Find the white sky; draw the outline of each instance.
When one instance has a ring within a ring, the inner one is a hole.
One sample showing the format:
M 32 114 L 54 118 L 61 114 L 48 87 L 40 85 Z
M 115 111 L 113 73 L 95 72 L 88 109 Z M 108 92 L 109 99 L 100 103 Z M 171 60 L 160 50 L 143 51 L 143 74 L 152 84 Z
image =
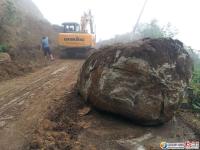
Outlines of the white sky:
M 80 18 L 84 11 L 91 9 L 95 19 L 97 39 L 107 39 L 112 37 L 117 34 L 120 34 L 132 31 L 143 4 L 145 0 L 32 0 L 38 7 L 43 14 L 45 18 L 53 24 L 59 24 L 70 21 L 80 22 Z M 165 25 L 169 22 L 178 29 L 178 33 L 177 38 L 184 42 L 186 45 L 191 46 L 196 49 L 200 50 L 200 38 L 197 36 L 200 36 L 200 0 L 148 0 L 146 7 L 142 16 L 140 22 L 148 22 L 153 19 L 157 19 L 161 25 Z

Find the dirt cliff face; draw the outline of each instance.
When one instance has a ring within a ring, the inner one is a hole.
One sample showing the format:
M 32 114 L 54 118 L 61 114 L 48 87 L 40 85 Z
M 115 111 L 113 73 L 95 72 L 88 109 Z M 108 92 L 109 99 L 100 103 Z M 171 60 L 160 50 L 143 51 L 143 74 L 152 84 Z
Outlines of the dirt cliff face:
M 15 76 L 20 75 L 28 71 L 28 72 L 36 67 L 40 67 L 45 65 L 43 53 L 40 49 L 40 44 L 42 36 L 48 36 L 50 40 L 50 46 L 53 50 L 56 45 L 57 35 L 52 26 L 43 16 L 39 10 L 34 3 L 30 0 L 0 0 L 0 45 L 6 45 L 7 51 L 10 55 L 12 60 L 11 62 L 7 63 L 0 62 L 1 67 L 0 70 L 0 80 L 3 80 L 15 77 Z
M 41 54 L 42 53 L 38 50 L 39 48 L 40 40 L 42 36 L 49 36 L 49 38 L 52 42 L 52 46 L 56 45 L 55 44 L 56 38 L 56 34 L 53 29 L 50 23 L 46 20 L 38 9 L 35 5 L 31 0 L 0 0 L 0 33 L 1 35 L 0 40 L 0 44 L 2 43 L 8 45 L 9 47 L 9 52 L 11 55 L 12 59 L 19 61 L 27 61 L 27 62 L 31 60 L 35 61 Z
M 191 78 L 192 70 L 192 62 L 190 56 L 183 47 L 183 45 L 180 41 L 176 40 L 160 38 L 161 39 L 146 39 L 125 44 L 114 45 L 103 48 L 93 54 L 87 59 L 82 68 L 78 82 L 78 88 L 81 95 L 85 100 L 90 102 L 94 106 L 102 110 L 118 114 L 136 121 L 141 124 L 150 125 L 163 123 L 169 121 L 172 117 L 174 112 L 178 107 L 178 105 L 182 99 L 184 94 L 184 90 Z

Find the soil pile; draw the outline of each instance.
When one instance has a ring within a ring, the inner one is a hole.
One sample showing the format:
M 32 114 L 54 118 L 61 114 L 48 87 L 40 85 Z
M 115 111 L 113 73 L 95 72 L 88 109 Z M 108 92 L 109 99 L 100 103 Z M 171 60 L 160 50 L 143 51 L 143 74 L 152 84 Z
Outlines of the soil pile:
M 14 62 L 10 62 L 6 61 L 8 62 L 0 62 L 0 81 L 2 81 L 6 79 L 9 79 L 13 78 L 17 76 L 21 76 L 25 74 L 26 73 L 30 72 L 34 70 L 34 67 L 31 65 L 29 65 L 25 64 L 25 65 Z
M 81 118 L 78 114 L 78 110 L 84 106 L 84 104 L 76 94 L 75 90 L 72 90 L 72 93 L 68 94 L 67 94 L 56 102 L 52 103 L 51 108 L 50 106 L 46 117 L 41 123 L 40 123 L 38 127 L 35 131 L 32 137 L 30 144 L 30 148 L 31 150 L 40 149 L 54 149 L 69 150 L 73 148 L 76 149 L 77 145 L 78 146 L 80 146 L 80 144 L 76 143 L 79 134 L 83 128 L 84 127 L 77 122 L 81 120 Z M 78 149 L 80 149 L 80 147 L 77 148 Z
M 82 68 L 81 71 L 77 86 L 81 95 L 85 101 L 89 101 L 92 105 L 102 110 L 114 113 L 136 121 L 141 124 L 150 125 L 154 125 L 166 122 L 170 120 L 184 95 L 184 90 L 191 78 L 192 70 L 192 61 L 189 55 L 183 47 L 183 45 L 180 41 L 169 39 L 162 38 L 158 39 L 146 39 L 126 44 L 121 44 L 105 47 L 94 53 L 87 59 Z

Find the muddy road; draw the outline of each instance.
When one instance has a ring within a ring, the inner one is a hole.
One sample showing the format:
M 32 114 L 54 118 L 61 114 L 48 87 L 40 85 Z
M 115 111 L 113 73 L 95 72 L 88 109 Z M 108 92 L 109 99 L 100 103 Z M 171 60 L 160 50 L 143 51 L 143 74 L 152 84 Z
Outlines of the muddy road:
M 48 108 L 51 104 L 52 101 L 55 101 L 61 97 L 69 90 L 70 86 L 74 84 L 76 80 L 76 76 L 83 62 L 82 60 L 59 60 L 52 63 L 51 65 L 44 68 L 33 73 L 31 73 L 25 76 L 3 82 L 1 82 L 0 87 L 0 150 L 19 149 L 25 149 L 27 142 L 29 139 L 38 122 L 43 119 L 43 117 Z
M 159 149 L 159 145 L 161 141 L 174 142 L 183 142 L 192 139 L 197 139 L 195 132 L 182 121 L 178 116 L 173 118 L 172 120 L 164 125 L 155 127 L 142 127 L 134 123 L 109 114 L 104 113 L 92 108 L 85 104 L 77 94 L 76 88 L 74 86 L 76 82 L 78 73 L 83 61 L 84 60 L 57 60 L 50 65 L 30 74 L 0 83 L 0 150 L 16 150 L 39 149 L 73 149 L 78 150 L 82 149 L 103 150 L 107 149 L 114 150 L 118 149 L 127 150 L 134 150 L 138 149 L 142 150 Z

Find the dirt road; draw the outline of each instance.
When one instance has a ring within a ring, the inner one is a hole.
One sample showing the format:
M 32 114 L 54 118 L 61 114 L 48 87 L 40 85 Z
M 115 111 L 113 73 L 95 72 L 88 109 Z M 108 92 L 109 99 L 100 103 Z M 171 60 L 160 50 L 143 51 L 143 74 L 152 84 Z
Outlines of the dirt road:
M 45 113 L 53 101 L 59 100 L 70 88 L 76 81 L 76 77 L 80 67 L 83 62 L 82 60 L 60 60 L 53 62 L 53 64 L 35 72 L 28 75 L 0 83 L 0 150 L 7 150 L 26 149 L 27 143 L 30 137 L 29 137 L 37 125 L 40 120 L 42 120 Z
M 85 111 L 86 106 L 82 100 L 77 94 L 73 86 L 77 79 L 78 72 L 83 62 L 82 60 L 59 60 L 46 67 L 33 73 L 27 74 L 26 76 L 17 78 L 0 83 L 0 150 L 16 150 L 39 149 L 72 149 L 76 150 L 85 149 L 101 150 L 108 149 L 113 150 L 117 149 L 132 150 L 138 149 L 145 150 L 160 149 L 159 145 L 161 141 L 176 142 L 183 142 L 190 139 L 197 139 L 194 132 L 184 123 L 177 117 L 176 117 L 169 122 L 161 126 L 153 127 L 142 127 L 132 122 L 122 119 L 117 116 L 110 115 L 103 113 L 91 108 L 89 112 Z

